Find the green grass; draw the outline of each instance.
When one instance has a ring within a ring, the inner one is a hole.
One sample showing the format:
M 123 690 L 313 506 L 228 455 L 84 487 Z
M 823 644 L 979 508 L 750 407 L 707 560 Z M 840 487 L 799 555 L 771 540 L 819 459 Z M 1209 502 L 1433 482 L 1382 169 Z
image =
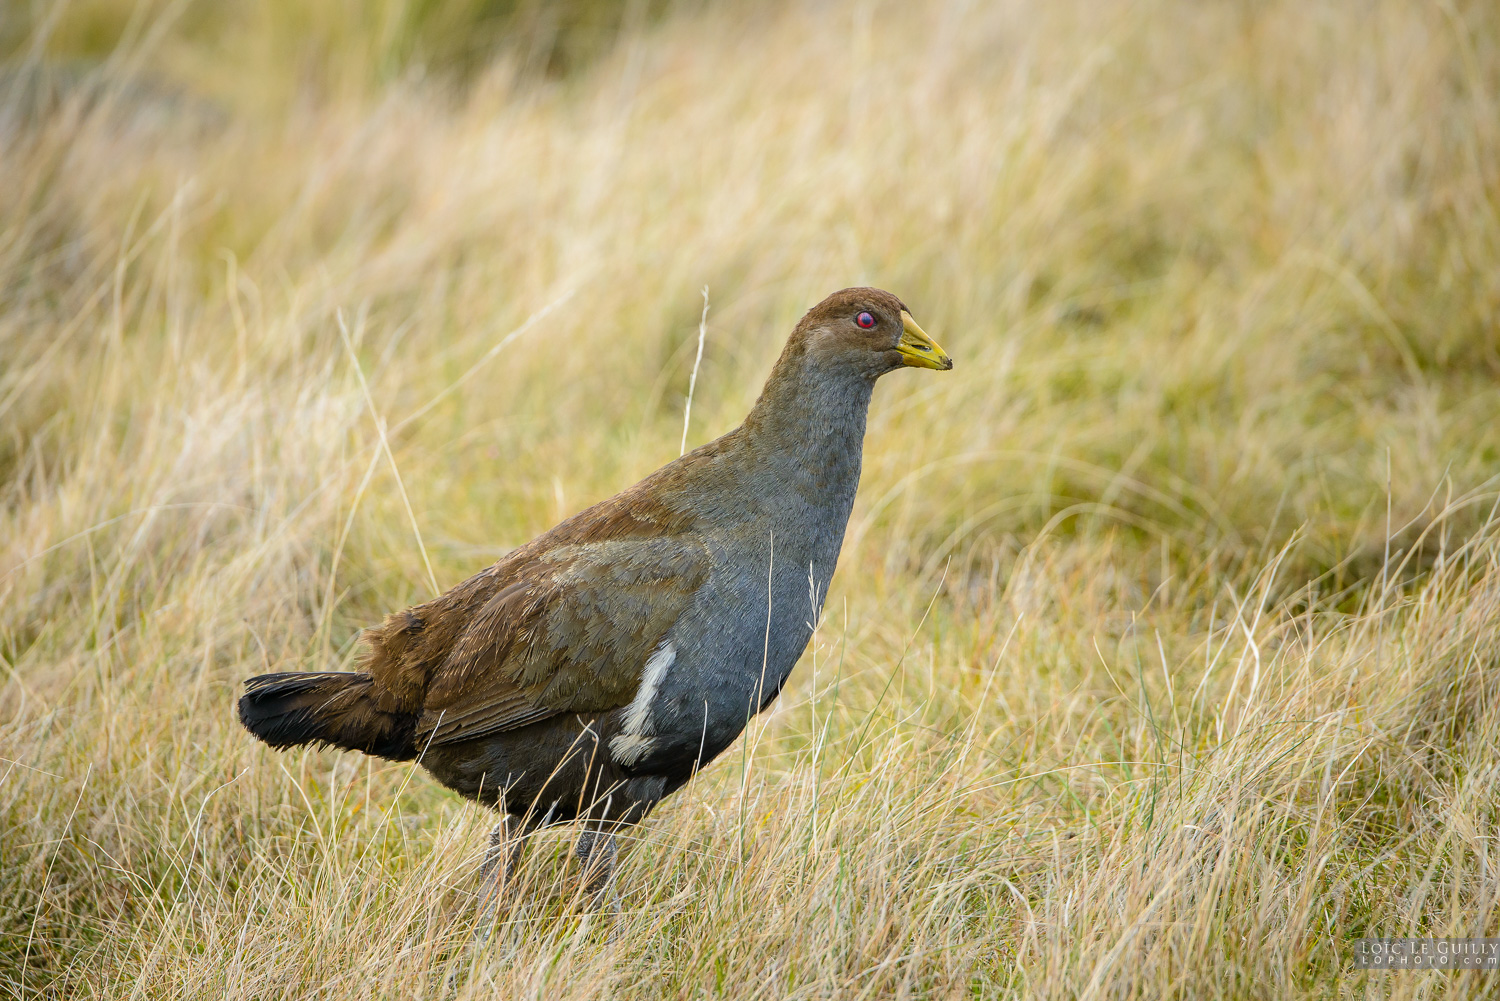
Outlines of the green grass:
M 1493 842 L 1500 691 L 1500 22 L 1487 4 L 1043 2 L 607 8 L 613 28 L 558 67 L 482 40 L 487 4 L 180 5 L 76 0 L 49 29 L 40 4 L 2 26 L 9 67 L 0 78 L 0 983 L 14 997 L 1183 997 L 1466 997 L 1493 988 L 1487 974 L 1358 974 L 1347 959 L 1359 935 L 1500 935 Z M 239 729 L 232 707 L 241 679 L 264 671 L 351 666 L 362 625 L 444 586 L 676 456 L 705 285 L 712 303 L 688 442 L 700 443 L 738 423 L 799 313 L 836 287 L 868 283 L 892 289 L 958 361 L 953 373 L 892 375 L 875 394 L 860 496 L 823 624 L 776 710 L 641 828 L 619 874 L 625 908 L 615 920 L 584 915 L 561 833 L 540 838 L 502 932 L 474 945 L 476 870 L 491 818 L 410 769 L 328 752 L 272 753 Z M 338 331 L 343 315 L 374 413 Z

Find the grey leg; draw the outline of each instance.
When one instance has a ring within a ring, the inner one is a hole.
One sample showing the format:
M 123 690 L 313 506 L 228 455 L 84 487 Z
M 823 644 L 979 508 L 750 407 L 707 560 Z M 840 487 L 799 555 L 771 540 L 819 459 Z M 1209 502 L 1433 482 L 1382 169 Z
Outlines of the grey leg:
M 489 843 L 480 871 L 480 924 L 478 932 L 480 937 L 487 937 L 493 924 L 500 899 L 514 877 L 524 854 L 526 831 L 512 831 L 519 826 L 507 814 L 490 834 Z
M 613 886 L 612 877 L 618 850 L 614 837 L 606 832 L 585 829 L 580 835 L 575 846 L 575 852 L 581 865 L 583 890 L 589 895 L 591 907 L 595 910 L 613 912 L 619 910 L 619 897 Z
M 524 855 L 526 831 L 511 831 L 520 826 L 507 814 L 492 831 L 489 838 L 489 844 L 480 871 L 481 877 L 502 887 L 512 879 Z

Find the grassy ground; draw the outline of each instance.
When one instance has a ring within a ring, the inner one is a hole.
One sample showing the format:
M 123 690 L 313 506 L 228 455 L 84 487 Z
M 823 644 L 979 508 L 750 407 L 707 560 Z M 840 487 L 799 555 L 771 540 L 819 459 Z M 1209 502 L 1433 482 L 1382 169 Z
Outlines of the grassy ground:
M 464 76 L 417 68 L 400 17 L 436 6 L 329 4 L 296 32 L 266 3 L 227 7 L 80 1 L 59 19 L 13 23 L 0 117 L 0 985 L 10 996 L 87 998 L 1438 997 L 1495 991 L 1496 974 L 1362 974 L 1350 970 L 1350 940 L 1365 935 L 1500 935 L 1496 785 L 1500 724 L 1500 21 L 1488 4 L 1064 2 L 792 5 L 625 14 L 620 42 L 586 67 L 548 75 L 517 51 Z M 410 769 L 337 753 L 272 753 L 239 729 L 231 709 L 241 678 L 265 671 L 350 666 L 361 625 L 433 592 L 677 455 L 705 285 L 710 309 L 688 440 L 698 444 L 738 423 L 799 312 L 835 288 L 864 282 L 895 290 L 958 362 L 951 375 L 895 374 L 875 394 L 863 484 L 825 622 L 774 713 L 642 827 L 619 876 L 625 907 L 614 921 L 581 915 L 563 833 L 540 838 L 502 933 L 473 946 L 475 873 L 490 818 Z

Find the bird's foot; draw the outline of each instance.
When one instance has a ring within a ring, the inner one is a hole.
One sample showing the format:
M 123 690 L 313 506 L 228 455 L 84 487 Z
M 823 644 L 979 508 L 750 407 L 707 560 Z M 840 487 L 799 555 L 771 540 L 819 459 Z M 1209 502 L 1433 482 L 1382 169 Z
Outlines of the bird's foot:
M 601 831 L 584 830 L 574 848 L 582 869 L 581 888 L 586 898 L 589 912 L 609 919 L 610 924 L 609 939 L 613 943 L 617 938 L 618 915 L 621 909 L 621 899 L 613 880 L 614 869 L 618 854 L 618 847 L 614 836 Z
M 500 900 L 504 896 L 515 876 L 524 854 L 525 832 L 512 832 L 513 823 L 507 816 L 491 832 L 484 859 L 480 868 L 479 911 L 475 937 L 477 941 L 488 941 L 497 920 Z

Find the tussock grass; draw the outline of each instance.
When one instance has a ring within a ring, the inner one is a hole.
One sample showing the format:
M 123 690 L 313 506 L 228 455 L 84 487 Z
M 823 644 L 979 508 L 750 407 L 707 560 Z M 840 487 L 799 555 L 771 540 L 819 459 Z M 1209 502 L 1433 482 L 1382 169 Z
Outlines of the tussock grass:
M 691 9 L 628 29 L 612 52 L 560 83 L 503 57 L 462 86 L 381 63 L 417 44 L 375 47 L 353 4 L 316 15 L 344 85 L 305 91 L 253 71 L 287 64 L 285 27 L 250 17 L 227 48 L 151 18 L 211 14 L 93 3 L 113 37 L 105 63 L 55 70 L 41 35 L 15 49 L 0 111 L 0 981 L 14 997 L 1255 997 L 1480 994 L 1492 974 L 1354 974 L 1347 947 L 1359 935 L 1500 935 L 1492 848 L 1500 719 L 1500 394 L 1499 25 L 1487 4 L 1014 3 Z M 641 828 L 619 874 L 625 909 L 614 921 L 581 914 L 561 833 L 539 838 L 503 928 L 474 946 L 476 870 L 491 818 L 408 769 L 330 753 L 270 753 L 238 729 L 231 707 L 241 678 L 261 671 L 351 666 L 361 625 L 432 592 L 677 455 L 687 383 L 697 367 L 690 446 L 738 422 L 799 312 L 833 289 L 862 282 L 894 289 L 959 362 L 950 376 L 894 375 L 876 392 L 862 490 L 825 621 L 777 710 Z M 711 301 L 701 365 L 695 360 L 705 284 Z

